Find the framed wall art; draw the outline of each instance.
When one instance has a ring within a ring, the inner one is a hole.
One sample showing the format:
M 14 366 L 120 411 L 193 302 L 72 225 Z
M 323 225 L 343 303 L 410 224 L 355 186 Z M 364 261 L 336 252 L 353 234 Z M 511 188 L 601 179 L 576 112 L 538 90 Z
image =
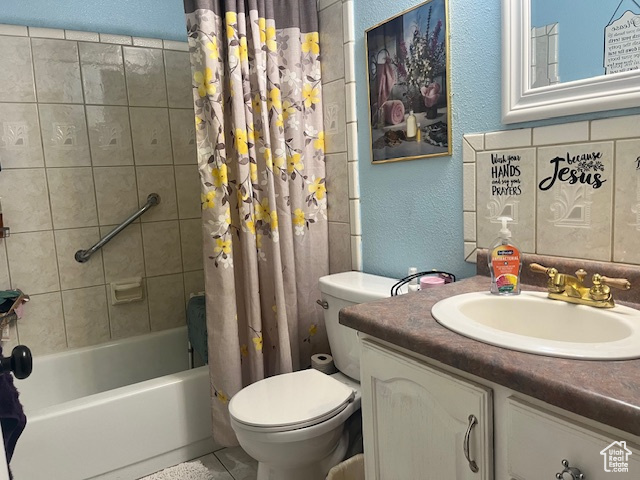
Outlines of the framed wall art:
M 446 0 L 430 0 L 397 15 L 367 30 L 365 35 L 368 66 L 369 118 L 372 163 L 381 163 L 447 155 L 451 155 L 451 124 L 450 120 L 448 14 Z

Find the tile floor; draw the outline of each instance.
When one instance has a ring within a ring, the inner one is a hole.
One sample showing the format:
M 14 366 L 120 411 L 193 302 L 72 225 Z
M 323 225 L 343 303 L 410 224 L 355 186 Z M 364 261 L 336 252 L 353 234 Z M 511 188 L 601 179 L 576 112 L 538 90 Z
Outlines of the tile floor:
M 225 448 L 199 458 L 192 461 L 198 461 L 208 468 L 211 474 L 210 480 L 256 480 L 257 472 L 257 462 L 247 454 L 239 447 L 233 447 L 231 448 Z

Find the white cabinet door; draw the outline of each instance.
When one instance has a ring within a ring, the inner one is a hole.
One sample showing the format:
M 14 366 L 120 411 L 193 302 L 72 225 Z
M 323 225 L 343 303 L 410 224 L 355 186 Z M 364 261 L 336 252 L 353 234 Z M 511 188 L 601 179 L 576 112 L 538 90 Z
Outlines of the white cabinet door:
M 493 476 L 493 431 L 491 390 L 397 353 L 368 340 L 363 340 L 361 363 L 362 406 L 366 472 L 366 480 L 490 480 Z M 474 473 L 464 453 L 465 438 L 469 425 L 469 415 L 474 415 L 478 422 L 469 433 L 469 457 L 477 463 L 478 471 Z

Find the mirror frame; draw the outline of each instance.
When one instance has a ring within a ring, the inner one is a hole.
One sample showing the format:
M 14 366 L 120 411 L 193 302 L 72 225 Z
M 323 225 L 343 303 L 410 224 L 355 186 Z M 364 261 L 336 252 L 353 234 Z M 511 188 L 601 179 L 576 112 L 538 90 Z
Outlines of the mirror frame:
M 531 89 L 529 85 L 531 76 L 530 59 L 531 46 L 530 23 L 531 14 L 530 0 L 502 0 L 502 123 L 507 124 L 538 120 L 570 115 L 640 106 L 640 70 L 629 71 Z

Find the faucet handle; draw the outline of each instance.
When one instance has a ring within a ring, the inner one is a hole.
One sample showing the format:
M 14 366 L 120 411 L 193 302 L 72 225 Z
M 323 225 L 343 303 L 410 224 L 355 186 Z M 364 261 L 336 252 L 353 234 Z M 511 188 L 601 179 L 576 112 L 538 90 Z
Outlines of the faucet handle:
M 549 268 L 537 263 L 531 263 L 529 266 L 530 270 L 535 273 L 539 273 L 547 275 L 550 277 L 556 276 L 554 275 L 557 274 L 557 270 L 554 268 Z
M 628 290 L 632 287 L 630 283 L 627 279 L 621 278 L 612 278 L 604 276 L 600 276 L 601 283 L 608 285 L 608 286 L 623 290 Z
M 575 274 L 581 284 L 583 284 L 585 279 L 587 275 L 587 272 L 583 269 L 581 268 L 575 272 Z

